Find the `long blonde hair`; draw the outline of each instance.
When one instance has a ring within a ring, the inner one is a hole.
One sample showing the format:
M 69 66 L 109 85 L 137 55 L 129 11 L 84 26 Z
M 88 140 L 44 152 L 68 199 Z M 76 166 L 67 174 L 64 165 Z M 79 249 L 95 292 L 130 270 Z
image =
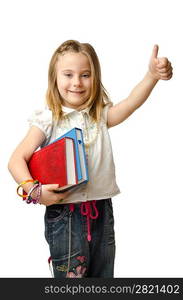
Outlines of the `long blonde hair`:
M 101 79 L 101 70 L 99 60 L 95 51 L 93 47 L 88 43 L 81 43 L 75 40 L 68 40 L 63 43 L 57 48 L 52 57 L 49 65 L 48 76 L 48 88 L 46 94 L 46 101 L 49 108 L 52 112 L 53 118 L 55 121 L 59 121 L 63 117 L 62 106 L 63 101 L 58 89 L 57 85 L 56 66 L 59 56 L 64 54 L 67 52 L 71 52 L 82 53 L 87 56 L 90 64 L 91 69 L 92 83 L 91 94 L 89 98 L 86 103 L 87 107 L 91 106 L 89 114 L 95 121 L 99 122 L 101 116 L 101 112 L 103 108 L 106 104 L 111 102 L 107 93 L 107 92 L 102 84 Z

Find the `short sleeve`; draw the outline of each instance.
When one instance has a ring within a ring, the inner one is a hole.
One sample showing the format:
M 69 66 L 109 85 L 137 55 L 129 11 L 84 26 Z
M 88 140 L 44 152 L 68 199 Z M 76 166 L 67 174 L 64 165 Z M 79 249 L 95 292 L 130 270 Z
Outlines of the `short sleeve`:
M 39 110 L 35 110 L 28 118 L 28 122 L 30 127 L 34 125 L 35 126 L 36 126 L 43 131 L 47 139 L 50 137 L 52 129 L 52 113 L 49 109 L 45 108 L 46 109 Z
M 107 124 L 107 116 L 109 108 L 113 106 L 113 103 L 111 102 L 109 103 L 107 103 L 104 107 L 102 113 L 102 119 L 105 124 Z

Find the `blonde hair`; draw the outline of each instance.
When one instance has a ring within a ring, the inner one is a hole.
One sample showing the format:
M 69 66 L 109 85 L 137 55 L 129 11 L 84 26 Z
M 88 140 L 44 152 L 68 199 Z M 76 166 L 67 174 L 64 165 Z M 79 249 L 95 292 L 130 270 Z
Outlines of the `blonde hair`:
M 57 48 L 52 57 L 49 65 L 48 76 L 48 86 L 46 94 L 46 101 L 49 108 L 52 112 L 53 118 L 55 121 L 59 121 L 63 117 L 62 106 L 63 101 L 58 89 L 57 84 L 57 79 L 56 66 L 59 56 L 64 54 L 67 52 L 71 52 L 82 53 L 87 56 L 90 64 L 91 69 L 92 83 L 91 94 L 89 98 L 85 104 L 91 107 L 89 114 L 95 121 L 99 122 L 101 116 L 101 112 L 103 108 L 106 104 L 111 102 L 107 93 L 107 92 L 102 84 L 101 79 L 101 70 L 99 60 L 95 51 L 93 47 L 88 43 L 81 43 L 75 40 L 68 40 L 63 43 Z

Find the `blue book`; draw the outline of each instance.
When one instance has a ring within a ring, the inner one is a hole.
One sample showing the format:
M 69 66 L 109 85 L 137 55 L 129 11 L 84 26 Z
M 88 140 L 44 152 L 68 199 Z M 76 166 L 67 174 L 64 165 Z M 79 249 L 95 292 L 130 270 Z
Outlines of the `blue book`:
M 75 147 L 76 163 L 77 175 L 78 179 L 78 183 L 80 183 L 87 182 L 89 178 L 88 175 L 88 169 L 87 165 L 85 148 L 84 143 L 82 130 L 80 128 L 76 128 L 76 127 L 66 133 L 55 140 L 54 142 L 65 137 L 73 138 Z

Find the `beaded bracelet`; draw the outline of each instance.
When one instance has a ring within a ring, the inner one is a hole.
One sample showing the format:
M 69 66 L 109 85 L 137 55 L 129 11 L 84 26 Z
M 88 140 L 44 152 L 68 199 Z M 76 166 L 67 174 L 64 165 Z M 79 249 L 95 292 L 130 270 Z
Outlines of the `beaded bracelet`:
M 43 185 L 39 182 L 33 186 L 30 190 L 27 196 L 26 201 L 28 204 L 32 202 L 34 204 L 40 203 L 39 202 L 41 196 L 42 186 Z M 36 193 L 37 191 L 36 196 L 35 198 L 32 198 L 31 194 L 36 191 Z

